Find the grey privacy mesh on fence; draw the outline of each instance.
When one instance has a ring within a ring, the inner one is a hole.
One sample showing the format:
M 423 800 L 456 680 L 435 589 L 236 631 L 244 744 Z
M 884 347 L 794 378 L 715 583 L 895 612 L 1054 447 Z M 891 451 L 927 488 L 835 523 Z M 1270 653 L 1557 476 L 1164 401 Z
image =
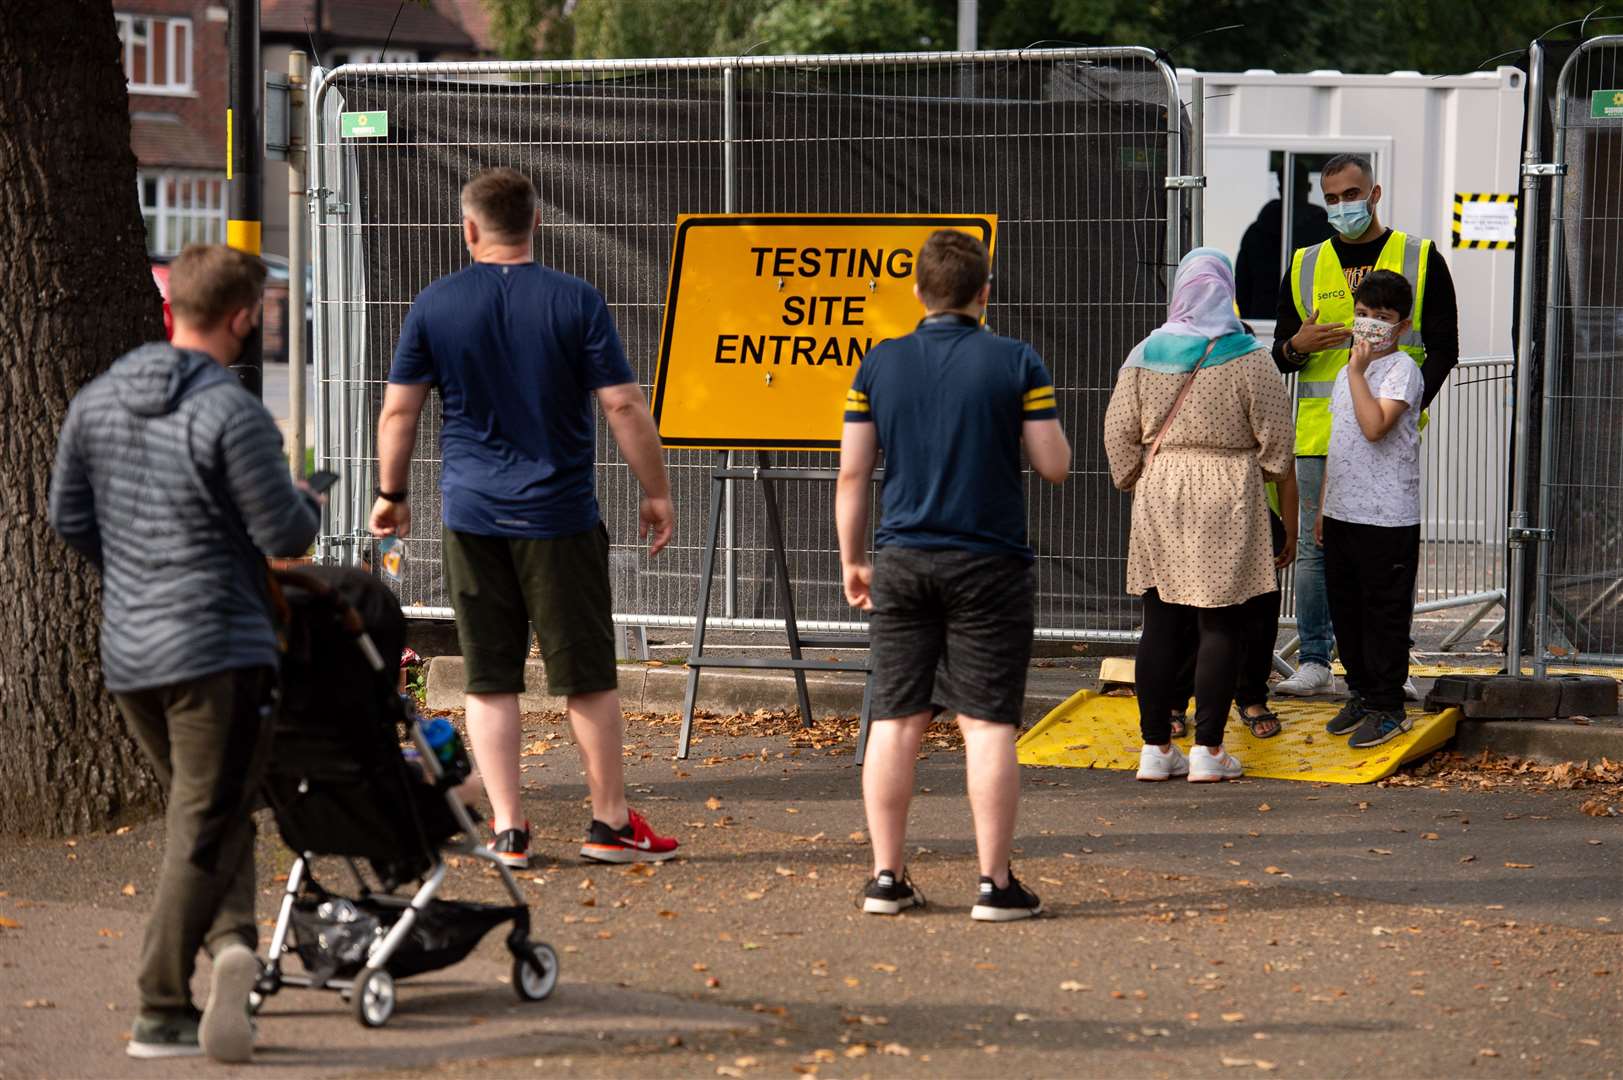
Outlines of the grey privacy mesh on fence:
M 1547 655 L 1623 659 L 1623 89 L 1623 37 L 1609 36 L 1584 42 L 1563 65 L 1556 91 L 1555 161 L 1567 169 L 1551 192 L 1550 243 L 1543 316 L 1545 376 L 1543 381 L 1538 525 L 1552 533 L 1539 550 L 1535 658 Z
M 542 205 L 536 258 L 591 282 L 604 293 L 640 381 L 653 379 L 676 215 L 702 212 L 993 213 L 999 217 L 990 326 L 1034 343 L 1054 374 L 1062 419 L 1076 447 L 1075 471 L 1061 490 L 1030 482 L 1030 528 L 1038 552 L 1039 626 L 1053 637 L 1117 636 L 1134 631 L 1137 603 L 1123 594 L 1128 502 L 1112 489 L 1098 434 L 1117 368 L 1131 345 L 1162 320 L 1170 264 L 1182 249 L 1181 204 L 1165 180 L 1181 168 L 1181 119 L 1172 74 L 1145 49 L 1040 52 L 566 64 L 375 65 L 339 68 L 325 79 L 315 108 L 319 452 L 346 480 L 322 554 L 342 558 L 364 552 L 365 509 L 375 476 L 374 426 L 397 332 L 414 295 L 435 278 L 464 266 L 458 194 L 461 184 L 481 167 L 514 166 L 534 179 Z M 713 452 L 669 452 L 678 521 L 677 543 L 651 561 L 636 538 L 637 487 L 600 424 L 598 490 L 613 543 L 615 610 L 620 621 L 681 625 L 693 616 Z M 780 486 L 798 615 L 811 624 L 854 624 L 840 592 L 831 485 L 805 483 Z M 438 401 L 427 412 L 410 476 L 415 523 L 401 599 L 422 614 L 447 614 L 438 558 Z M 747 626 L 779 619 L 762 508 L 750 483 L 734 491 L 728 616 Z M 342 134 L 339 112 L 387 113 L 387 136 L 355 139 Z M 784 466 L 833 466 L 832 454 L 775 454 Z

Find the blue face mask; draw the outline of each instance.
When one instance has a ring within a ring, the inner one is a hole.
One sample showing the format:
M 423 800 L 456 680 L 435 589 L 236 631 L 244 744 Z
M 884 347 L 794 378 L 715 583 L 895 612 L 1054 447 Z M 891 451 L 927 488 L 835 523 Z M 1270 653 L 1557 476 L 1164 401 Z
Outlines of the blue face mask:
M 1369 207 L 1369 201 L 1365 200 L 1343 201 L 1327 208 L 1329 222 L 1343 237 L 1351 239 L 1362 235 L 1369 227 L 1372 217 Z

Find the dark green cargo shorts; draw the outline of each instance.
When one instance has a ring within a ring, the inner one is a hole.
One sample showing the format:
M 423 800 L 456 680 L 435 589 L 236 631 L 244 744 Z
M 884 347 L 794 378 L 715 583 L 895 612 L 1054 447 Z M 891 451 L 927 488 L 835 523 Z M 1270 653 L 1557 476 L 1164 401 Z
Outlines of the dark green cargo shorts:
M 442 530 L 442 558 L 466 671 L 468 694 L 521 693 L 524 689 L 524 666 L 533 625 L 545 666 L 549 694 L 560 696 L 598 692 L 617 688 L 617 668 L 608 567 L 609 540 L 602 523 L 583 533 L 560 538 L 515 540 Z

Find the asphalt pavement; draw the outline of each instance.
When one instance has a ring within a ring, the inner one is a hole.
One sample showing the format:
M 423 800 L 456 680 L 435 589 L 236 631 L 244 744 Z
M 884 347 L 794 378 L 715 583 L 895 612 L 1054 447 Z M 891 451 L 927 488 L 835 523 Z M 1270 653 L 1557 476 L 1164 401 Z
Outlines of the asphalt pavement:
M 960 753 L 949 737 L 932 738 L 919 762 L 909 868 L 931 904 L 892 920 L 860 914 L 854 901 L 868 870 L 858 778 L 845 733 L 735 721 L 705 724 L 688 762 L 673 761 L 674 717 L 634 723 L 626 755 L 635 806 L 684 841 L 683 858 L 648 871 L 583 865 L 574 854 L 586 821 L 577 758 L 557 718 L 526 717 L 525 787 L 538 861 L 523 877 L 541 935 L 562 953 L 563 981 L 552 1001 L 521 1005 L 512 997 L 499 934 L 460 966 L 400 984 L 400 1008 L 386 1029 L 362 1030 L 335 996 L 289 989 L 265 1007 L 257 1066 L 281 1076 L 979 1076 L 1233 1076 L 1256 1072 L 1302 1076 L 1616 1075 L 1623 1070 L 1623 1002 L 1622 819 L 1582 812 L 1584 803 L 1623 804 L 1618 788 L 1531 788 L 1496 773 L 1383 788 L 1254 781 L 1205 786 L 1136 784 L 1129 773 L 1027 768 L 1015 872 L 1044 896 L 1047 918 L 1000 926 L 971 923 L 975 868 Z M 248 1073 L 197 1061 L 153 1065 L 124 1058 L 139 933 L 154 882 L 157 822 L 122 833 L 8 845 L 0 858 L 0 1076 L 208 1076 Z M 262 841 L 262 916 L 268 917 L 290 855 L 271 837 Z M 495 898 L 494 882 L 475 867 L 452 870 L 451 895 Z

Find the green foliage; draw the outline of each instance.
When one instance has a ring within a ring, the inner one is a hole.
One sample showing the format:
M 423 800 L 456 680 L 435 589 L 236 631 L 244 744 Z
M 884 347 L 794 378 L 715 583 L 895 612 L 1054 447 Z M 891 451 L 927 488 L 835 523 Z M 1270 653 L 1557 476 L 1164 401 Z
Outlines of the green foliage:
M 771 3 L 766 0 L 577 0 L 571 15 L 574 33 L 573 56 L 582 59 L 723 55 L 742 51 L 754 42 L 746 41 L 752 20 Z
M 757 37 L 767 43 L 769 52 L 782 54 L 849 53 L 953 49 L 956 44 L 956 16 L 952 5 L 923 0 L 778 0 L 765 8 L 755 19 L 751 28 Z
M 1211 71 L 1336 69 L 1348 72 L 1422 71 L 1432 75 L 1468 71 L 1502 52 L 1523 49 L 1533 38 L 1565 20 L 1581 20 L 1594 5 L 1588 0 L 980 0 L 978 42 L 982 49 L 1022 48 L 1039 42 L 1089 45 L 1140 44 L 1168 50 L 1175 64 Z M 570 56 L 581 58 L 728 55 L 751 51 L 778 54 L 837 53 L 950 49 L 956 45 L 956 0 L 575 0 L 483 0 L 493 15 L 503 57 Z M 1620 28 L 1617 22 L 1597 21 L 1588 28 L 1591 34 Z M 1244 28 L 1205 33 L 1235 23 Z

